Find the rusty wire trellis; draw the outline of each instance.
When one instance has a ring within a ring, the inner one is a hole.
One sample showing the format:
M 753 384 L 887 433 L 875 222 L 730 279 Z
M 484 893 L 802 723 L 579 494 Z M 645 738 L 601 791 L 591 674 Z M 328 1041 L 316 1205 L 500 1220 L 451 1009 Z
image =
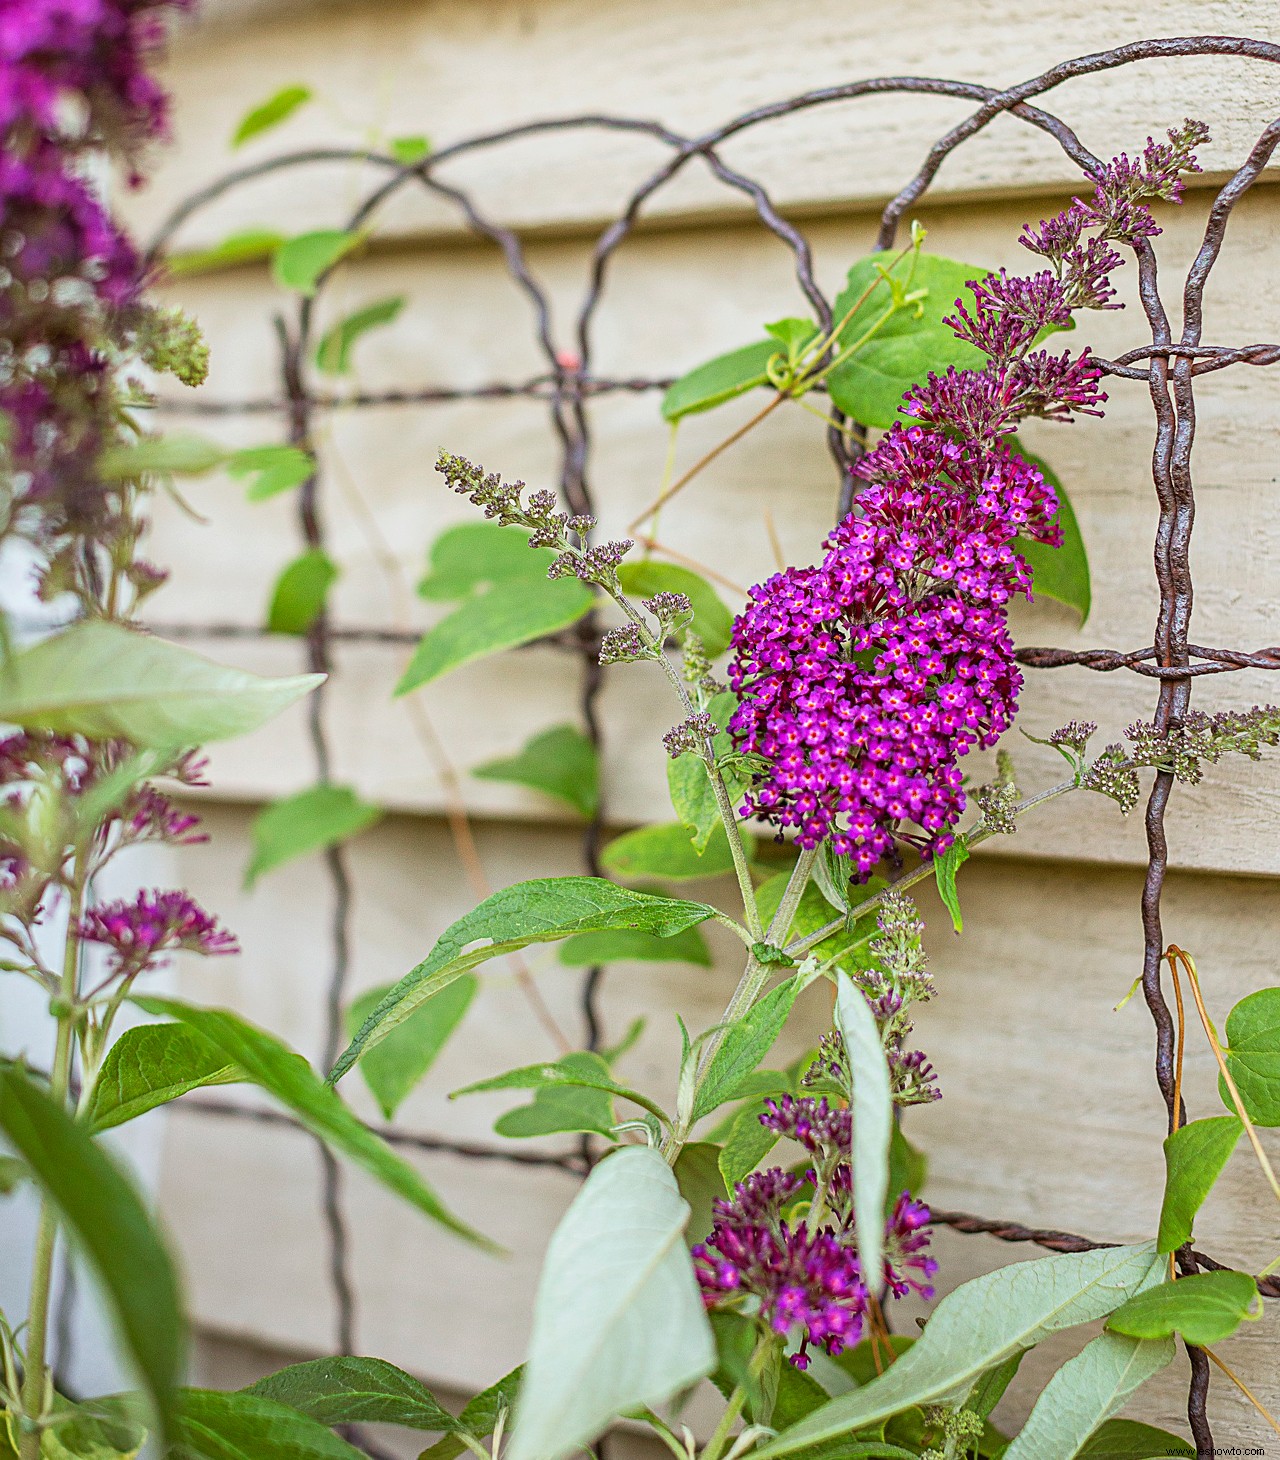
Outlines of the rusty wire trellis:
M 1000 90 L 969 82 L 913 77 L 874 78 L 816 90 L 745 113 L 701 136 L 686 137 L 654 121 L 599 114 L 535 121 L 455 142 L 412 166 L 364 149 L 329 147 L 302 150 L 232 171 L 176 207 L 153 241 L 149 257 L 159 259 L 185 221 L 238 185 L 294 167 L 357 163 L 384 174 L 348 219 L 347 229 L 366 228 L 380 207 L 403 188 L 416 184 L 457 206 L 470 230 L 500 248 L 507 270 L 530 304 L 546 371 L 531 379 L 464 388 L 435 385 L 338 397 L 309 388 L 303 365 L 312 339 L 315 297 L 301 299 L 292 318 L 278 317 L 282 389 L 278 397 L 162 405 L 204 416 L 279 413 L 292 443 L 310 447 L 315 412 L 338 406 L 421 405 L 467 399 L 544 399 L 561 453 L 560 492 L 573 514 L 591 513 L 589 401 L 603 393 L 662 389 L 668 380 L 601 378 L 591 374 L 592 328 L 612 261 L 651 198 L 696 157 L 726 186 L 747 195 L 759 219 L 792 254 L 797 283 L 825 332 L 832 326 L 832 307 L 815 281 L 810 246 L 759 182 L 727 165 L 717 148 L 752 127 L 825 104 L 892 92 L 976 101 L 977 109 L 932 145 L 920 170 L 883 211 L 877 247 L 892 248 L 902 216 L 924 195 L 950 153 L 1005 113 L 1048 133 L 1087 176 L 1102 164 L 1066 123 L 1031 100 L 1075 77 L 1160 58 L 1212 55 L 1280 64 L 1280 45 L 1242 37 L 1201 36 L 1147 40 L 1066 61 L 1017 86 Z M 1280 646 L 1253 652 L 1194 645 L 1189 638 L 1193 593 L 1189 554 L 1196 505 L 1190 466 L 1195 433 L 1194 377 L 1235 364 L 1269 365 L 1280 360 L 1278 344 L 1203 345 L 1202 297 L 1235 204 L 1260 175 L 1280 140 L 1280 119 L 1268 125 L 1211 205 L 1201 247 L 1183 283 L 1183 327 L 1176 341 L 1158 285 L 1157 259 L 1148 239 L 1137 245 L 1139 294 L 1151 341 L 1101 365 L 1107 374 L 1148 383 L 1157 423 L 1151 469 L 1160 511 L 1153 553 L 1159 598 L 1153 643 L 1138 650 L 1025 648 L 1016 655 L 1024 666 L 1043 669 L 1073 664 L 1104 673 L 1124 669 L 1160 681 L 1154 719 L 1160 733 L 1177 727 L 1187 714 L 1193 678 L 1242 669 L 1280 670 Z M 523 138 L 578 129 L 644 134 L 670 150 L 669 158 L 632 193 L 622 213 L 598 236 L 570 350 L 557 347 L 547 293 L 531 270 L 518 232 L 484 217 L 467 193 L 436 175 L 454 158 Z M 1171 1130 L 1186 1118 L 1175 1105 L 1174 1024 L 1162 987 L 1161 897 L 1168 859 L 1164 820 L 1175 778 L 1163 769 L 1156 773 L 1145 816 L 1148 857 L 1142 900 L 1143 992 L 1156 1029 L 1155 1074 Z M 324 1055 L 330 1063 L 342 1039 L 341 1011 L 347 974 L 351 883 L 341 846 L 325 853 L 333 892 L 332 955 Z M 337 1166 L 324 1153 L 324 1189 L 339 1345 L 350 1352 L 355 1330 Z M 498 1159 L 583 1173 L 592 1161 L 589 1149 L 562 1156 L 499 1149 L 390 1130 L 382 1133 L 402 1145 L 474 1159 Z M 932 1220 L 955 1229 L 1066 1252 L 1106 1246 L 1085 1237 L 935 1209 Z M 552 641 L 581 659 L 580 707 L 590 738 L 599 750 L 597 628 L 593 617 Z M 382 626 L 340 628 L 321 615 L 307 638 L 308 666 L 330 673 L 335 642 L 412 643 L 418 636 Z M 838 516 L 848 512 L 854 489 L 849 468 L 863 447 L 864 428 L 837 415 L 827 439 L 838 472 Z M 1199 1457 L 1214 1453 L 1206 1406 L 1210 1363 L 1201 1349 L 1187 1346 L 1192 1371 L 1187 1412 Z M 316 475 L 299 492 L 299 524 L 307 547 L 325 545 Z M 585 974 L 580 1001 L 588 1049 L 602 1041 L 596 1002 L 602 968 Z M 330 759 L 320 694 L 311 699 L 310 734 L 317 776 L 327 779 Z M 167 632 L 218 637 L 256 636 L 267 631 L 249 624 L 170 625 Z M 288 1122 L 288 1118 L 211 1100 L 179 1106 L 212 1115 Z M 602 802 L 583 834 L 583 863 L 597 876 L 605 810 Z M 1223 1265 L 1187 1245 L 1175 1255 L 1183 1275 Z M 1258 1287 L 1265 1296 L 1280 1297 L 1280 1279 L 1264 1279 Z M 465 815 L 453 831 L 469 838 Z

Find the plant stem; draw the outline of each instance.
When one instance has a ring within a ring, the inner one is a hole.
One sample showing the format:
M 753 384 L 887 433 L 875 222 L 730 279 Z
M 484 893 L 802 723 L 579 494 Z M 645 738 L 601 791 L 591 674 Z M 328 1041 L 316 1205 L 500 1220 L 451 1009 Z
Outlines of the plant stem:
M 733 1425 L 741 1413 L 746 1399 L 746 1391 L 742 1385 L 737 1385 L 730 1396 L 723 1414 L 707 1445 L 702 1451 L 701 1460 L 718 1460 L 724 1449 Z
M 819 848 L 801 850 L 777 909 L 767 929 L 766 940 L 776 946 L 789 932 L 795 914 L 811 876 L 813 868 L 819 855 Z
M 23 1425 L 19 1442 L 20 1460 L 39 1460 L 42 1434 L 36 1422 L 44 1416 L 48 1381 L 46 1350 L 49 1310 L 58 1221 L 51 1200 L 46 1195 L 41 1204 L 34 1254 L 28 1317 L 28 1332 L 24 1358 L 25 1373 L 22 1394 Z M 55 1054 L 50 1081 L 51 1096 L 61 1105 L 66 1103 L 70 1082 L 80 946 L 77 930 L 83 908 L 84 878 L 78 871 L 72 884 L 60 991 L 61 1005 L 57 1017 Z

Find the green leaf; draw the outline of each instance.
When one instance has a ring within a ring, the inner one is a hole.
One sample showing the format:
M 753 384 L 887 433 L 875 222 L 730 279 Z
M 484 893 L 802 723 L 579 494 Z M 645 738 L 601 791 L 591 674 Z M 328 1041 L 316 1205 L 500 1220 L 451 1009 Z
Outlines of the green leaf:
M 756 1002 L 741 1018 L 727 1028 L 704 1073 L 692 1114 L 694 1120 L 700 1119 L 726 1101 L 740 1097 L 740 1087 L 752 1074 L 773 1045 L 785 1024 L 795 1000 L 803 985 L 802 977 L 798 975 L 788 979 Z
M 590 1087 L 553 1087 L 535 1090 L 533 1103 L 505 1112 L 494 1124 L 495 1132 L 507 1138 L 518 1139 L 565 1133 L 594 1133 L 609 1139 L 617 1122 L 611 1095 Z
M 400 1104 L 431 1068 L 441 1050 L 467 1012 L 479 985 L 476 976 L 466 973 L 424 1003 L 387 1038 L 367 1054 L 361 1065 L 362 1075 L 387 1119 L 392 1118 Z M 353 1037 L 390 990 L 389 984 L 365 991 L 349 1008 L 347 1018 L 348 1037 Z
M 895 1122 L 892 1129 L 889 1154 L 888 1181 L 886 1196 L 886 1217 L 899 1196 L 904 1190 L 918 1197 L 925 1184 L 928 1162 L 925 1154 L 912 1145 L 903 1132 L 901 1126 Z
M 211 247 L 175 254 L 165 260 L 166 271 L 172 276 L 194 275 L 260 261 L 273 255 L 284 241 L 283 235 L 263 229 L 249 229 L 232 234 L 220 243 Z
M 296 858 L 349 840 L 379 821 L 383 813 L 380 807 L 362 801 L 351 788 L 321 783 L 273 804 L 258 814 L 252 824 L 253 855 L 246 870 L 245 887 L 251 887 L 263 875 Z
M 695 927 L 664 939 L 646 932 L 624 930 L 579 934 L 566 940 L 559 950 L 559 962 L 570 967 L 587 967 L 625 961 L 683 962 L 701 967 L 710 967 L 712 963 L 711 953 L 702 934 Z
M 710 1234 L 713 1224 L 713 1203 L 727 1197 L 726 1183 L 719 1167 L 720 1148 L 711 1142 L 689 1142 L 682 1147 L 673 1168 L 680 1193 L 691 1209 L 685 1233 L 686 1243 L 691 1246 L 704 1240 Z
M 716 796 L 707 767 L 698 755 L 687 752 L 667 761 L 668 788 L 677 819 L 686 830 L 695 848 L 701 853 L 717 829 L 724 829 Z M 738 703 L 736 696 L 727 691 L 714 696 L 707 705 L 707 712 L 720 728 L 712 739 L 712 751 L 717 761 L 732 751 L 732 741 L 725 728 Z M 720 773 L 731 805 L 736 810 L 747 789 L 748 781 L 727 765 Z
M 688 415 L 708 410 L 768 382 L 767 365 L 773 356 L 782 352 L 777 339 L 765 339 L 716 357 L 684 374 L 671 385 L 664 395 L 661 407 L 663 418 L 669 422 L 676 422 Z
M 1044 459 L 1028 452 L 1014 436 L 1009 444 L 1016 453 L 1040 470 L 1058 498 L 1059 506 L 1054 522 L 1062 529 L 1063 543 L 1055 548 L 1020 536 L 1014 544 L 1032 570 L 1034 596 L 1051 598 L 1077 610 L 1081 626 L 1087 621 L 1091 606 L 1091 573 L 1087 554 L 1076 514 L 1058 476 Z
M 515 526 L 502 526 L 492 522 L 468 523 L 449 528 L 437 537 L 430 548 L 427 574 L 418 585 L 419 596 L 434 602 L 453 602 L 506 582 L 544 579 L 557 554 L 551 549 L 529 547 L 529 532 Z
M 310 88 L 302 85 L 292 85 L 281 89 L 265 101 L 249 110 L 238 124 L 231 141 L 232 149 L 237 148 L 251 138 L 281 123 L 313 97 Z
M 1164 1140 L 1164 1150 L 1167 1176 L 1158 1232 L 1158 1252 L 1173 1252 L 1192 1238 L 1194 1218 L 1230 1157 L 1243 1131 L 1243 1126 L 1236 1115 L 1197 1120 L 1180 1128 Z
M 256 502 L 266 500 L 303 484 L 314 474 L 316 467 L 313 457 L 300 448 L 287 445 L 266 445 L 241 449 L 230 457 L 226 467 L 228 474 L 236 478 L 252 477 L 246 492 L 246 500 Z
M 133 1185 L 83 1128 L 17 1067 L 0 1068 L 0 1130 L 60 1214 L 98 1278 L 116 1322 L 123 1348 L 154 1405 L 162 1437 L 173 1433 L 175 1388 L 185 1360 L 186 1335 L 176 1274 L 168 1250 Z
M 1038 1398 L 1024 1426 L 1004 1454 L 1004 1460 L 1073 1460 L 1097 1428 L 1120 1408 L 1143 1383 L 1168 1366 L 1176 1352 L 1172 1339 L 1137 1340 L 1106 1332 L 1088 1343 L 1083 1350 L 1057 1370 Z
M 323 549 L 313 549 L 294 559 L 282 572 L 274 588 L 267 616 L 267 629 L 274 633 L 305 636 L 325 609 L 329 590 L 340 574 L 338 568 Z
M 650 1147 L 625 1147 L 596 1166 L 553 1235 L 539 1282 L 528 1359 L 517 1403 L 517 1418 L 507 1460 L 557 1460 L 596 1437 L 620 1412 L 663 1402 L 711 1372 L 716 1354 L 683 1233 L 690 1212 L 663 1157 Z
M 1211 1271 L 1169 1281 L 1136 1295 L 1111 1314 L 1106 1326 L 1113 1332 L 1136 1338 L 1155 1339 L 1180 1334 L 1189 1345 L 1206 1346 L 1230 1336 L 1244 1319 L 1261 1317 L 1261 1301 L 1254 1278 L 1250 1274 L 1233 1271 Z
M 838 953 L 845 955 L 847 966 L 853 968 L 866 966 L 871 958 L 865 947 L 877 932 L 876 918 L 873 912 L 860 918 L 852 929 L 838 928 L 809 951 L 824 960 Z M 834 909 L 815 882 L 810 882 L 803 892 L 788 934 L 788 941 L 809 936 L 833 921 Z M 783 871 L 765 880 L 757 890 L 757 904 L 766 927 L 776 912 L 789 879 L 789 872 Z M 874 878 L 859 891 L 863 896 L 875 891 L 885 884 L 881 879 Z
M 1112 1419 L 1103 1424 L 1090 1438 L 1078 1453 L 1082 1460 L 1089 1456 L 1093 1460 L 1153 1460 L 1153 1457 L 1184 1456 L 1189 1460 L 1195 1460 L 1195 1448 L 1193 1444 L 1170 1433 L 1137 1421 L 1125 1419 Z
M 110 480 L 123 480 L 145 475 L 201 475 L 228 461 L 229 453 L 225 448 L 205 438 L 190 433 L 176 433 L 171 435 L 143 437 L 127 445 L 110 447 L 98 458 L 99 475 Z
M 714 659 L 728 647 L 733 623 L 733 614 L 721 600 L 713 587 L 700 575 L 684 567 L 651 559 L 622 563 L 617 570 L 622 589 L 633 598 L 647 599 L 663 592 L 683 593 L 690 600 L 694 616 L 687 628 L 699 636 L 708 655 Z M 682 643 L 685 630 L 679 630 L 677 636 Z
M 656 877 L 669 881 L 680 881 L 717 876 L 733 871 L 733 859 L 723 826 L 719 826 L 708 838 L 703 852 L 699 853 L 689 837 L 687 830 L 679 823 L 667 823 L 639 828 L 616 838 L 605 847 L 601 859 L 605 869 L 620 879 L 633 881 Z M 744 837 L 749 857 L 754 844 L 751 838 Z
M 209 1390 L 182 1390 L 176 1452 L 184 1460 L 365 1460 L 362 1453 L 316 1420 L 271 1399 L 246 1391 L 228 1393 Z
M 941 320 L 953 311 L 957 297 L 969 298 L 966 282 L 983 278 L 989 270 L 926 253 L 899 258 L 891 272 L 909 291 L 928 290 L 919 306 L 898 309 L 857 352 L 831 372 L 826 381 L 834 406 L 865 425 L 887 428 L 903 418 L 900 412 L 903 394 L 933 372 L 941 374 L 949 367 L 980 368 L 987 358 L 975 347 L 958 340 Z M 892 302 L 888 285 L 878 281 L 877 265 L 888 266 L 896 255 L 885 252 L 862 259 L 850 269 L 847 285 L 832 305 L 836 321 L 841 320 L 870 285 L 876 285 L 842 329 L 839 348 L 850 346 L 887 312 Z
M 441 1406 L 419 1381 L 389 1362 L 378 1358 L 339 1356 L 295 1364 L 274 1373 L 240 1391 L 287 1406 L 326 1426 L 369 1423 L 393 1424 L 426 1431 L 452 1431 L 459 1421 Z
M 730 1190 L 756 1167 L 773 1148 L 779 1139 L 778 1134 L 760 1123 L 763 1106 L 757 1102 L 750 1102 L 738 1111 L 719 1157 L 719 1166 L 725 1186 Z
M 8 1196 L 24 1181 L 29 1178 L 29 1172 L 24 1162 L 14 1156 L 0 1155 L 0 1196 Z
M 553 1062 L 522 1067 L 472 1083 L 451 1093 L 450 1099 L 470 1094 L 509 1089 L 582 1088 L 607 1092 L 627 1099 L 665 1120 L 665 1112 L 641 1093 L 616 1081 L 602 1057 L 590 1052 L 572 1052 Z
M 961 1403 L 986 1371 L 1057 1331 L 1101 1318 L 1162 1273 L 1168 1260 L 1155 1255 L 1152 1243 L 1018 1262 L 965 1283 L 939 1302 L 918 1342 L 883 1374 L 853 1393 L 839 1397 L 755 1452 L 759 1456 L 787 1454 L 877 1423 L 912 1405 Z
M 269 680 L 216 663 L 195 652 L 115 622 L 95 619 L 81 622 L 11 657 L 0 670 L 0 722 L 100 739 L 123 738 L 142 748 L 170 749 L 226 739 L 258 729 L 321 682 L 321 674 Z
M 476 1440 L 483 1440 L 492 1433 L 500 1415 L 510 1413 L 523 1369 L 521 1365 L 469 1401 L 458 1417 L 458 1427 Z M 419 1460 L 453 1460 L 468 1448 L 455 1433 L 444 1437 L 419 1455 Z
M 276 250 L 272 265 L 273 278 L 282 288 L 300 293 L 308 297 L 314 295 L 323 276 L 363 241 L 363 233 L 338 230 L 317 230 L 288 239 Z
M 147 1430 L 137 1397 L 131 1394 L 100 1397 L 73 1405 L 55 1393 L 52 1406 L 57 1422 L 43 1432 L 40 1448 L 41 1460 L 134 1460 L 146 1442 Z M 0 1457 L 13 1453 L 0 1447 Z
M 576 579 L 533 578 L 499 583 L 480 596 L 468 600 L 424 634 L 394 692 L 396 696 L 404 695 L 472 661 L 529 643 L 568 627 L 589 612 L 595 599 L 592 590 Z
M 970 855 L 967 840 L 963 834 L 957 833 L 950 847 L 932 859 L 938 893 L 951 918 L 954 930 L 958 935 L 964 929 L 956 883 L 956 873 Z
M 245 1079 L 259 1086 L 288 1109 L 306 1129 L 344 1155 L 440 1225 L 471 1242 L 492 1249 L 494 1245 L 449 1211 L 416 1171 L 362 1123 L 329 1086 L 317 1076 L 305 1059 L 272 1035 L 227 1010 L 195 1007 L 175 1000 L 135 995 L 132 1001 L 149 1014 L 172 1019 L 197 1033 L 220 1052 L 226 1063 L 242 1069 Z
M 349 373 L 351 368 L 350 356 L 356 342 L 370 330 L 395 321 L 402 311 L 406 302 L 405 296 L 399 295 L 374 302 L 350 314 L 329 329 L 321 339 L 315 354 L 317 368 L 326 373 L 340 375 Z
M 529 740 L 517 755 L 486 762 L 472 769 L 471 774 L 477 778 L 524 785 L 559 799 L 588 819 L 594 815 L 598 804 L 598 757 L 594 744 L 574 725 L 560 725 L 543 732 Z
M 890 1075 L 879 1028 L 865 996 L 844 972 L 837 974 L 836 1024 L 844 1044 L 851 1080 L 853 1200 L 861 1272 L 878 1276 L 883 1270 L 884 1217 L 888 1187 L 890 1142 L 893 1126 L 893 1104 Z
M 177 1024 L 141 1025 L 125 1031 L 110 1048 L 93 1087 L 90 1099 L 81 1119 L 93 1135 L 126 1122 L 150 1110 L 174 1100 L 196 1088 L 240 1082 L 246 1077 L 223 1054 L 194 1031 Z
M 425 159 L 430 153 L 431 149 L 429 139 L 422 135 L 408 135 L 392 139 L 388 144 L 388 150 L 391 156 L 403 166 L 413 166 Z
M 833 1361 L 858 1388 L 870 1385 L 884 1369 L 883 1353 L 877 1353 L 877 1344 L 869 1339 L 864 1339 L 852 1348 L 845 1348 Z M 900 1358 L 917 1342 L 914 1336 L 891 1334 L 888 1340 L 896 1358 Z
M 974 1386 L 966 1400 L 963 1408 L 985 1420 L 992 1414 L 1014 1378 L 1027 1351 L 1023 1350 L 1015 1354 L 983 1375 Z
M 1280 1126 L 1280 987 L 1269 987 L 1257 991 L 1238 1002 L 1229 1013 L 1226 1023 L 1227 1048 L 1226 1055 L 1227 1065 L 1251 1121 L 1260 1126 Z M 1221 1076 L 1219 1082 L 1220 1095 L 1229 1109 L 1235 1108 Z
M 716 914 L 709 905 L 630 891 L 599 878 L 568 877 L 530 880 L 495 893 L 444 931 L 429 955 L 391 989 L 338 1060 L 330 1077 L 331 1083 L 340 1079 L 365 1052 L 390 1034 L 427 999 L 468 970 L 489 959 L 540 942 L 553 942 L 580 932 L 633 928 L 663 936 L 680 933 Z M 483 938 L 491 942 L 465 953 L 467 946 Z

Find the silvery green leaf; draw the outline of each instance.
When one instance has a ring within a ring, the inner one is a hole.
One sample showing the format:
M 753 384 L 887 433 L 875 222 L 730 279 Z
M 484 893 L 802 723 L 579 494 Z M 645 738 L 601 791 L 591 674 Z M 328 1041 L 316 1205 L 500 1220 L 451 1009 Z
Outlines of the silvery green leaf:
M 1152 1281 L 1159 1281 L 1167 1263 L 1149 1243 L 1015 1263 L 961 1285 L 938 1304 L 919 1341 L 882 1375 L 855 1392 L 832 1401 L 754 1453 L 758 1458 L 791 1453 L 876 1423 L 911 1405 L 961 1403 L 984 1372 L 1057 1331 L 1102 1318 Z
M 1003 1460 L 1073 1460 L 1096 1430 L 1147 1380 L 1166 1367 L 1176 1354 L 1173 1339 L 1139 1340 L 1104 1332 L 1058 1370 L 1038 1398 L 1027 1421 L 1006 1452 Z
M 838 976 L 835 1019 L 846 1049 L 850 1071 L 853 1124 L 852 1158 L 854 1207 L 861 1267 L 869 1282 L 883 1270 L 884 1215 L 889 1169 L 889 1155 L 893 1124 L 893 1106 L 889 1072 L 878 1025 L 865 997 L 843 971 Z
M 553 1235 L 540 1279 L 527 1364 L 516 1404 L 516 1422 L 507 1460 L 555 1460 L 592 1441 L 620 1412 L 663 1402 L 710 1373 L 716 1361 L 714 1344 L 683 1235 L 690 1211 L 665 1160 L 650 1147 L 625 1147 L 595 1168 Z

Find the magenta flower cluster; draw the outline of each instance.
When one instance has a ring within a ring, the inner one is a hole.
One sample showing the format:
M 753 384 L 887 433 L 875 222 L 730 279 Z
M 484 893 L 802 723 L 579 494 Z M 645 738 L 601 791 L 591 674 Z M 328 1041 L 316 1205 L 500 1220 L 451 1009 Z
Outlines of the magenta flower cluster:
M 106 945 L 112 952 L 112 976 L 131 978 L 156 965 L 163 954 L 178 949 L 206 955 L 221 955 L 239 952 L 235 937 L 225 930 L 184 891 L 140 891 L 132 901 L 120 900 L 94 907 L 82 918 L 78 933 L 84 941 Z
M 973 302 L 958 301 L 948 323 L 957 337 L 988 355 L 986 367 L 935 374 L 905 395 L 903 410 L 913 421 L 894 426 L 854 470 L 869 486 L 828 540 L 821 565 L 782 571 L 754 589 L 734 628 L 730 682 L 742 700 L 729 725 L 737 748 L 765 760 L 741 811 L 794 831 L 800 845 L 809 849 L 828 839 L 865 880 L 898 840 L 912 842 L 927 856 L 945 848 L 965 805 L 959 759 L 975 747 L 990 748 L 1011 725 L 1022 681 L 1007 628 L 1007 602 L 1014 593 L 1030 595 L 1030 573 L 1016 546 L 1019 537 L 1057 546 L 1056 498 L 1039 469 L 1011 449 L 1005 438 L 1028 416 L 1057 420 L 1101 413 L 1100 369 L 1087 350 L 1059 354 L 1032 348 L 1045 334 L 1068 324 L 1074 307 L 1112 307 L 1108 274 L 1120 261 L 1107 239 L 1138 245 L 1157 230 L 1145 200 L 1178 197 L 1178 173 L 1195 167 L 1191 148 L 1204 139 L 1204 128 L 1189 122 L 1164 144 L 1149 143 L 1140 162 L 1120 157 L 1101 172 L 1092 201 L 1079 201 L 1020 240 L 1051 265 L 1028 278 L 1000 272 L 969 284 Z

